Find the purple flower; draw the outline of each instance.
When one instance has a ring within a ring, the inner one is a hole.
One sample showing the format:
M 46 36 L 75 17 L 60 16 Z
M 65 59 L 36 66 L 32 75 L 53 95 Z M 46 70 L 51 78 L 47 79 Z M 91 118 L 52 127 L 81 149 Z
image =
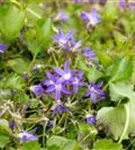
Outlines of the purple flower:
M 86 27 L 88 28 L 90 24 L 91 25 L 94 26 L 100 22 L 101 21 L 100 16 L 95 8 L 93 9 L 92 9 L 90 13 L 84 12 L 81 13 L 81 19 L 86 21 L 87 23 Z
M 61 29 L 58 31 L 58 35 L 56 36 L 51 37 L 55 40 L 55 42 L 59 44 L 60 46 L 61 47 L 67 50 L 69 50 L 69 48 L 68 44 L 69 40 L 73 38 L 74 32 L 73 30 L 68 33 L 64 35 L 64 34 Z
M 83 49 L 83 53 L 86 58 L 88 59 L 92 59 L 93 60 L 94 58 L 94 61 L 96 57 L 95 52 L 88 47 L 84 47 Z
M 76 76 L 72 78 L 71 83 L 72 86 L 73 84 L 73 90 L 75 95 L 77 93 L 79 89 L 79 86 L 84 86 L 85 84 L 85 83 L 81 81 L 83 76 L 83 72 L 79 72 Z
M 94 0 L 88 0 L 89 2 L 90 3 L 92 4 L 96 1 Z
M 91 125 L 94 126 L 95 126 L 96 122 L 96 115 L 94 115 L 88 114 L 86 117 L 86 123 Z
M 32 140 L 33 141 L 38 140 L 38 137 L 33 135 L 31 132 L 27 132 L 25 131 L 23 132 L 18 134 L 18 136 L 21 142 L 24 142 Z
M 135 9 L 135 2 L 129 2 L 128 5 L 130 9 L 134 11 Z
M 45 92 L 45 91 L 41 84 L 39 84 L 37 85 L 31 86 L 30 89 L 33 93 L 34 92 L 35 95 L 38 96 L 42 96 Z
M 73 0 L 74 3 L 83 3 L 83 0 Z
M 55 19 L 58 20 L 62 21 L 66 21 L 69 17 L 69 15 L 63 10 L 59 10 L 57 15 Z
M 0 44 L 0 53 L 5 53 L 6 49 L 6 44 Z
M 53 117 L 58 113 L 61 115 L 65 112 L 69 111 L 69 108 L 62 104 L 61 103 L 60 101 L 57 101 L 57 104 L 54 106 L 53 106 L 51 110 L 52 110 L 52 117 Z
M 119 1 L 118 5 L 120 9 L 125 9 L 127 6 L 127 4 L 125 0 L 119 0 Z
M 103 100 L 104 98 L 104 94 L 105 94 L 100 88 L 102 87 L 103 83 L 104 82 L 101 82 L 96 85 L 92 82 L 90 82 L 90 84 L 88 88 L 88 90 L 86 94 L 87 97 L 91 97 L 91 98 L 94 103 L 98 102 L 98 100 Z
M 62 93 L 69 95 L 70 95 L 70 91 L 64 87 L 64 84 L 58 83 L 58 80 L 56 76 L 51 74 L 52 73 L 47 73 L 47 75 L 49 79 L 49 80 L 44 81 L 43 84 L 44 85 L 48 86 L 47 87 L 46 93 L 48 93 L 49 94 L 54 92 L 55 94 L 55 100 L 60 100 L 61 94 Z
M 67 82 L 67 81 L 71 81 L 73 73 L 76 71 L 74 70 L 70 70 L 69 63 L 69 61 L 67 60 L 64 65 L 64 70 L 60 69 L 61 68 L 55 67 L 54 69 L 57 74 L 61 76 L 59 80 L 58 79 L 58 83 L 62 83 L 60 84 Z
M 48 80 L 43 81 L 42 84 L 43 85 L 49 87 L 50 85 L 54 85 L 56 83 L 57 79 L 55 74 L 52 74 L 49 72 L 46 73 Z
M 9 125 L 10 129 L 13 130 L 16 128 L 16 122 L 13 120 L 12 120 Z
M 77 43 L 73 38 L 69 43 L 70 47 L 71 50 L 72 48 L 72 51 L 75 51 L 81 47 L 82 41 L 80 39 Z

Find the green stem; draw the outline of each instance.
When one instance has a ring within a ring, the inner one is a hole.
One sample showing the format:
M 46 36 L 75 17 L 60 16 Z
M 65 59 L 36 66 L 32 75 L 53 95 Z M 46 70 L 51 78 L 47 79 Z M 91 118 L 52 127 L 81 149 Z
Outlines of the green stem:
M 41 16 L 31 9 L 29 8 L 26 9 L 26 10 L 36 17 L 40 19 L 41 18 L 43 18 Z
M 22 7 L 21 3 L 15 0 L 11 0 L 10 2 L 11 2 L 22 9 Z
M 81 141 L 80 143 L 83 143 L 90 135 L 90 133 L 88 133 Z
M 65 117 L 66 117 L 66 114 L 64 113 L 59 121 L 58 125 L 59 124 L 60 125 Z
M 43 124 L 43 147 L 46 147 L 46 127 L 48 122 L 45 122 L 44 126 Z
M 34 55 L 34 56 L 29 66 L 28 71 L 29 73 L 36 59 L 36 57 L 38 53 L 37 51 Z
M 52 55 L 54 60 L 57 67 L 59 66 L 58 62 L 54 53 L 52 51 Z
M 119 143 L 121 143 L 127 131 L 129 123 L 130 112 L 129 111 L 129 104 L 125 104 L 124 106 L 126 113 L 126 120 L 124 128 L 120 138 L 118 142 Z

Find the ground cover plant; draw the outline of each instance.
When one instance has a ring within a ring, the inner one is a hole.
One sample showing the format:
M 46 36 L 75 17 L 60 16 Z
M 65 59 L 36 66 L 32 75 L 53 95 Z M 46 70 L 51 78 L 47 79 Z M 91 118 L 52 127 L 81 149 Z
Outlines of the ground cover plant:
M 0 1 L 0 149 L 5 150 L 87 150 L 91 149 L 102 150 L 135 150 L 135 89 L 134 91 L 135 80 L 135 3 L 130 1 L 92 0 L 11 0 Z

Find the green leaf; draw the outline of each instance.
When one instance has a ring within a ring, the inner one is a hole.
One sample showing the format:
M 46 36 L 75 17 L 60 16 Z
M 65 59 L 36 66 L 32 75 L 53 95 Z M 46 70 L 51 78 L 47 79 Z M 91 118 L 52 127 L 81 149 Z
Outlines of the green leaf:
M 113 31 L 113 35 L 117 44 L 123 44 L 127 41 L 127 37 L 122 35 L 121 33 L 117 31 Z
M 105 107 L 101 108 L 98 112 L 97 119 L 97 125 L 105 131 L 107 135 L 112 135 L 115 140 L 120 140 L 120 142 L 124 139 L 128 139 L 129 134 L 135 133 L 135 111 L 134 107 L 135 103 L 133 99 L 132 101 L 124 105 L 120 105 L 116 107 Z M 135 100 L 135 97 L 134 98 Z
M 132 84 L 128 83 L 120 82 L 116 82 L 118 83 L 111 83 L 109 84 L 109 88 L 110 94 L 109 92 L 112 101 L 118 101 L 124 98 L 124 97 L 129 98 L 132 96 L 134 96 L 134 94 L 133 90 L 134 86 Z
M 4 148 L 10 141 L 10 139 L 9 135 L 0 134 L 0 148 Z
M 110 82 L 123 81 L 130 81 L 128 80 L 132 77 L 133 69 L 133 63 L 131 58 L 129 57 L 124 57 L 123 59 L 117 62 L 112 66 L 112 70 L 110 70 L 110 73 L 112 77 L 111 76 Z
M 123 83 L 118 83 L 112 84 L 111 82 L 110 86 L 111 90 L 111 99 L 115 101 L 116 101 L 125 97 L 129 99 L 129 102 L 125 104 L 121 104 L 115 107 L 105 107 L 101 108 L 98 112 L 97 119 L 97 125 L 98 125 L 105 129 L 107 135 L 113 135 L 114 139 L 117 140 L 119 139 L 120 143 L 123 139 L 127 139 L 129 135 L 135 132 L 135 111 L 134 107 L 135 103 L 135 92 L 133 91 L 133 87 L 131 84 Z
M 91 68 L 93 67 L 89 68 L 88 69 L 85 74 L 86 74 L 86 76 L 90 82 L 91 81 L 96 82 L 97 80 L 104 76 L 104 74 L 100 71 L 95 68 Z
M 71 140 L 67 139 L 64 137 L 57 136 L 53 136 L 49 138 L 47 142 L 47 148 L 49 149 L 50 147 L 50 149 L 54 148 L 55 149 L 56 148 L 60 150 L 70 150 L 68 149 L 73 150 L 77 150 L 75 149 L 80 150 L 81 150 L 79 144 L 77 144 L 75 140 Z
M 30 62 L 29 61 L 29 60 L 21 58 L 15 58 L 17 59 L 8 60 L 7 62 L 7 66 L 10 66 L 16 73 L 20 73 L 27 72 L 29 67 Z
M 24 23 L 24 19 L 25 15 L 23 10 L 19 10 L 19 9 L 15 7 L 10 5 L 11 6 L 4 5 L 6 6 L 2 6 L 1 4 L 0 9 L 0 30 L 4 39 L 8 42 L 9 42 L 14 39 L 18 36 L 21 29 Z
M 0 83 L 0 87 L 2 87 L 4 89 L 12 89 L 19 90 L 23 90 L 24 84 L 22 79 L 19 75 L 15 74 L 11 74 L 13 73 L 9 74 L 2 79 Z
M 4 119 L 0 119 L 0 148 L 4 148 L 10 141 L 9 132 L 10 134 L 9 125 L 8 121 Z
M 107 4 L 106 4 L 104 9 L 102 13 L 102 15 L 103 19 L 107 22 L 111 22 L 110 21 L 112 22 L 116 20 L 119 16 L 118 14 L 118 10 L 117 7 L 114 6 L 114 3 L 109 3 L 111 2 L 107 1 Z
M 24 142 L 22 146 L 23 150 L 40 150 L 40 146 L 38 142 L 36 141 L 27 141 L 29 142 Z
M 0 119 L 0 133 L 8 134 L 10 132 L 9 128 L 9 124 L 7 120 L 3 119 Z
M 84 60 L 80 59 L 79 60 L 77 63 L 77 68 L 83 71 L 84 71 L 84 73 L 89 81 L 91 81 L 95 82 L 102 77 L 103 77 L 104 74 L 100 71 L 95 68 L 88 66 L 87 65 Z
M 98 58 L 101 63 L 105 68 L 111 65 L 112 63 L 112 58 L 107 54 L 105 53 L 107 52 L 97 50 L 95 51 L 97 56 L 98 56 Z
M 50 18 L 49 18 L 45 20 L 41 19 L 39 19 L 36 23 L 34 27 L 36 27 L 31 29 L 30 29 L 26 31 L 25 36 L 28 47 L 29 50 L 34 54 L 38 52 L 40 52 L 44 50 L 45 48 L 45 47 L 49 46 L 49 45 L 51 41 L 52 26 L 52 22 Z
M 112 140 L 108 139 L 101 139 L 103 140 L 99 140 L 94 143 L 94 145 L 93 149 L 96 150 L 122 150 L 123 149 L 121 144 L 117 143 L 114 143 Z

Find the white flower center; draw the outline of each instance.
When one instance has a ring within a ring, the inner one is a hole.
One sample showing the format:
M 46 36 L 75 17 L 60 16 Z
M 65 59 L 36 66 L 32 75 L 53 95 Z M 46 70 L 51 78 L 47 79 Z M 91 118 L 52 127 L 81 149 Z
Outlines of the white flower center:
M 97 90 L 93 87 L 92 87 L 89 89 L 93 92 L 97 93 Z
M 66 44 L 66 41 L 62 39 L 59 40 L 61 44 Z
M 65 73 L 67 74 L 63 74 L 65 75 L 63 76 L 65 80 L 69 80 L 71 78 L 71 74 L 69 73 Z
M 56 84 L 55 87 L 57 89 L 61 89 L 62 87 L 62 85 L 60 84 Z

